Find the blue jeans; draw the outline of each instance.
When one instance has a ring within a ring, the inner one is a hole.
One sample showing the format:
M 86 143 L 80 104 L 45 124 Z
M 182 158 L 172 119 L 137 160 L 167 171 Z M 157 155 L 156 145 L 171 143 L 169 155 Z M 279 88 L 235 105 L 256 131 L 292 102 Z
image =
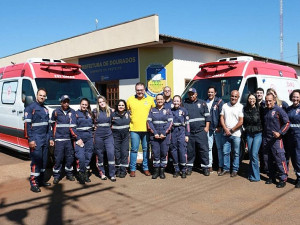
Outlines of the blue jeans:
M 224 163 L 223 156 L 223 133 L 222 131 L 218 132 L 212 131 L 214 130 L 209 130 L 208 135 L 209 154 L 209 163 L 208 167 L 212 167 L 213 161 L 213 156 L 212 151 L 214 140 L 216 145 L 218 154 L 218 164 L 219 168 L 222 168 Z
M 262 141 L 262 134 L 261 132 L 259 133 L 251 134 L 247 134 L 247 136 L 248 150 L 250 159 L 249 168 L 249 172 L 248 179 L 254 181 L 259 181 L 260 179 L 259 161 L 258 152 L 260 148 Z
M 239 162 L 240 144 L 241 138 L 236 136 L 224 136 L 224 144 L 223 149 L 224 159 L 224 163 L 223 170 L 230 171 L 230 154 L 232 146 L 234 155 L 233 160 L 233 171 L 237 172 L 239 169 Z
M 143 155 L 143 162 L 142 164 L 144 172 L 145 170 L 149 170 L 148 167 L 149 147 L 149 136 L 148 132 L 130 132 L 131 138 L 131 143 L 130 162 L 130 171 L 136 171 L 136 167 L 137 155 L 139 147 L 140 141 L 142 145 Z

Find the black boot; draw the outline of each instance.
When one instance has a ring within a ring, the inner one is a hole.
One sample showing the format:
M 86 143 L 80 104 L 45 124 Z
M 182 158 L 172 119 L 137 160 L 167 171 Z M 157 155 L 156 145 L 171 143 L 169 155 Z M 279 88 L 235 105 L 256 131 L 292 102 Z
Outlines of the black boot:
M 85 184 L 85 174 L 81 172 L 79 172 L 78 175 L 78 180 L 80 184 Z
M 84 175 L 85 181 L 86 182 L 91 182 L 91 180 L 89 178 L 89 172 L 90 171 L 86 170 Z
M 165 173 L 164 175 L 165 169 L 166 168 L 160 168 L 160 177 L 161 179 L 165 179 Z
M 152 176 L 152 179 L 157 179 L 157 178 L 159 175 L 159 168 L 155 167 L 154 170 L 154 172 Z
M 300 188 L 300 179 L 299 177 L 296 181 L 295 188 Z

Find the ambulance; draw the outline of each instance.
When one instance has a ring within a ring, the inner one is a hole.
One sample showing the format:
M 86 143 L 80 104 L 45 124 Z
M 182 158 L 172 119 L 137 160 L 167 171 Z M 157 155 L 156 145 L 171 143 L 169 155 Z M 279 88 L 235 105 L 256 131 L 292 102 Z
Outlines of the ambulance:
M 47 98 L 44 105 L 49 109 L 50 117 L 53 110 L 60 105 L 60 97 L 65 94 L 70 96 L 70 105 L 74 110 L 78 109 L 81 98 L 85 97 L 90 100 L 92 109 L 96 105 L 98 93 L 92 82 L 88 78 L 81 69 L 80 65 L 68 63 L 60 60 L 36 58 L 32 58 L 23 63 L 10 65 L 0 69 L 0 100 L 0 146 L 1 146 L 24 153 L 29 153 L 28 141 L 24 136 L 24 111 L 25 107 L 35 100 L 38 88 L 45 88 L 47 91 Z
M 240 94 L 239 102 L 244 105 L 246 104 L 248 93 L 255 93 L 256 89 L 259 87 L 264 89 L 264 93 L 266 94 L 268 88 L 273 88 L 275 89 L 280 100 L 287 102 L 290 106 L 289 94 L 295 89 L 299 89 L 300 85 L 298 77 L 295 70 L 290 67 L 263 61 L 254 60 L 253 57 L 245 56 L 238 56 L 240 57 L 222 58 L 215 62 L 204 63 L 199 66 L 200 70 L 186 88 L 182 95 L 183 100 L 188 97 L 188 89 L 193 88 L 197 89 L 198 98 L 205 100 L 207 99 L 207 90 L 209 86 L 213 86 L 216 88 L 218 97 L 222 98 L 225 103 L 230 102 L 230 94 L 232 90 L 238 90 Z M 240 160 L 242 160 L 247 150 L 245 139 L 241 138 Z
M 252 58 L 254 57 L 244 56 L 238 56 L 240 57 L 222 58 L 215 62 L 206 63 L 199 66 L 200 70 L 186 88 L 182 96 L 186 99 L 188 90 L 192 87 L 196 89 L 198 94 L 198 98 L 203 99 L 207 99 L 207 88 L 210 86 L 215 86 L 217 91 L 217 96 L 222 98 L 224 102 L 230 102 L 230 94 L 232 90 L 238 90 L 241 96 L 239 100 L 240 103 L 245 104 L 249 93 L 255 93 L 255 90 L 259 87 L 264 89 L 265 95 L 268 88 L 274 88 L 276 91 L 280 100 L 285 100 L 290 106 L 289 94 L 295 89 L 299 89 L 300 87 L 298 77 L 295 70 L 290 67 L 263 61 L 257 61 Z

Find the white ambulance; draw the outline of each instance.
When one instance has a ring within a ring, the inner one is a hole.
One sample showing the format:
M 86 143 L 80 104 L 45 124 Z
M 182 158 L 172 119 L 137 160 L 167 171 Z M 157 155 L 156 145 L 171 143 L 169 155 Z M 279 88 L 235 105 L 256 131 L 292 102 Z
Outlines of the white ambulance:
M 28 141 L 24 137 L 24 112 L 25 106 L 29 104 L 36 99 L 36 93 L 38 89 L 44 87 L 47 91 L 47 97 L 45 104 L 49 110 L 50 116 L 53 110 L 60 105 L 60 97 L 65 94 L 70 95 L 70 105 L 74 110 L 78 109 L 81 98 L 85 97 L 89 99 L 94 108 L 97 101 L 98 92 L 92 83 L 83 72 L 80 65 L 67 63 L 61 60 L 45 59 L 37 58 L 27 59 L 26 63 L 14 64 L 0 68 L 0 116 L 0 145 L 20 152 L 29 153 Z
M 289 104 L 292 104 L 289 100 L 289 94 L 295 89 L 299 89 L 300 87 L 298 77 L 295 70 L 290 67 L 267 62 L 253 60 L 253 57 L 245 56 L 239 56 L 241 57 L 224 58 L 217 61 L 199 65 L 200 70 L 189 84 L 183 93 L 183 97 L 186 98 L 187 96 L 188 89 L 192 87 L 196 89 L 198 93 L 198 98 L 203 99 L 207 99 L 207 88 L 210 86 L 215 86 L 217 90 L 217 96 L 222 98 L 226 102 L 230 102 L 230 92 L 233 90 L 238 90 L 242 96 L 239 100 L 242 104 L 246 104 L 246 99 L 249 93 L 250 92 L 255 93 L 256 88 L 260 87 L 264 89 L 265 93 L 268 88 L 274 88 L 276 91 L 280 99 L 285 101 Z

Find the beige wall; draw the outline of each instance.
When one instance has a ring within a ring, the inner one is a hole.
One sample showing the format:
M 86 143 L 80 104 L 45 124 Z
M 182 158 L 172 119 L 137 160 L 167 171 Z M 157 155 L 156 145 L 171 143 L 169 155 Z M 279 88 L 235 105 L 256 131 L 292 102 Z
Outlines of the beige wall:
M 0 67 L 8 65 L 12 62 L 19 63 L 26 61 L 29 58 L 45 58 L 62 59 L 68 62 L 76 62 L 77 58 L 81 56 L 87 56 L 93 54 L 97 54 L 116 49 L 119 49 L 159 42 L 159 24 L 157 15 L 153 15 L 146 17 L 131 21 L 92 32 L 67 39 L 39 47 L 9 56 L 0 59 Z

